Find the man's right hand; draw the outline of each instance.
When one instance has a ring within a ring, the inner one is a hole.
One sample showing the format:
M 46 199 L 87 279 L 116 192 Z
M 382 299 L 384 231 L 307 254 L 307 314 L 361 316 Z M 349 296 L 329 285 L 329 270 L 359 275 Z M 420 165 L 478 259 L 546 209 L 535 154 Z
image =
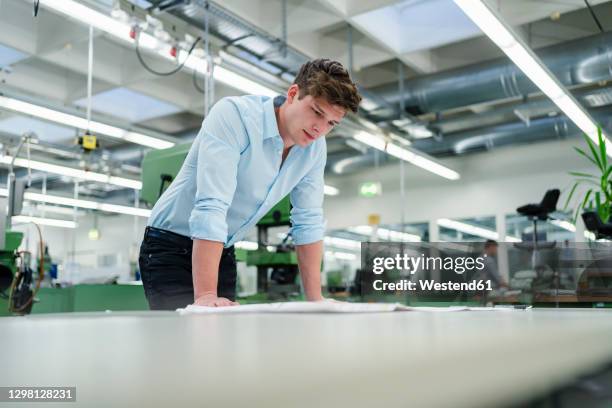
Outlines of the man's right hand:
M 203 306 L 213 307 L 228 306 L 235 306 L 240 304 L 223 297 L 219 297 L 215 294 L 206 294 L 199 297 L 195 300 L 194 305 Z

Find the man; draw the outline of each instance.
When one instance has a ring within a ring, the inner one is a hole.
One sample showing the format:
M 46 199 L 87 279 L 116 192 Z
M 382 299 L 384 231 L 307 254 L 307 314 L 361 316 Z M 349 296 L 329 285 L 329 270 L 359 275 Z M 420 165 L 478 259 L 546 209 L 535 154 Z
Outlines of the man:
M 508 288 L 507 283 L 503 279 L 498 271 L 497 262 L 498 245 L 497 241 L 489 239 L 485 242 L 484 249 L 484 267 L 480 278 L 486 280 L 491 280 L 491 285 L 493 289 Z
M 292 203 L 291 218 L 291 231 L 296 247 L 299 268 L 306 297 L 310 301 L 321 300 L 320 268 L 323 249 L 324 221 L 322 209 L 326 152 L 325 135 L 340 122 L 348 111 L 356 112 L 361 98 L 349 75 L 340 63 L 326 59 L 317 59 L 304 64 L 284 97 L 270 98 L 252 95 L 222 99 L 211 109 L 176 178 L 154 206 L 140 251 L 139 263 L 145 292 L 151 310 L 172 310 L 192 303 L 204 306 L 236 306 L 236 264 L 233 246 L 278 202 L 288 194 Z

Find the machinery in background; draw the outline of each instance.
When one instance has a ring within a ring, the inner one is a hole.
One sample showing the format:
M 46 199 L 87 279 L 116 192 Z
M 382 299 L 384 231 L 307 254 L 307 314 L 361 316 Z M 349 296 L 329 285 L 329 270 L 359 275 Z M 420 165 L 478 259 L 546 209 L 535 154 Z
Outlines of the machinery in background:
M 298 269 L 297 258 L 294 245 L 289 243 L 290 235 L 286 235 L 282 242 L 269 250 L 269 229 L 275 227 L 290 226 L 290 213 L 291 207 L 289 197 L 286 197 L 277 204 L 261 219 L 257 225 L 258 249 L 247 253 L 247 266 L 255 266 L 257 270 L 257 293 L 266 294 L 270 300 L 288 299 L 299 296 L 300 288 L 297 282 Z
M 142 163 L 142 186 L 140 198 L 147 203 L 153 206 L 177 175 L 191 147 L 191 142 L 180 144 L 168 149 L 152 150 L 145 154 Z
M 25 262 L 17 262 L 19 257 L 17 251 L 22 242 L 23 236 L 22 232 L 7 231 L 3 228 L 0 234 L 4 236 L 4 243 L 0 250 L 0 316 L 12 314 L 13 309 L 14 310 L 23 308 L 27 314 L 31 309 L 31 304 L 24 307 L 24 304 L 32 294 L 31 285 L 32 276 L 31 271 L 25 269 Z M 18 272 L 21 278 L 15 280 Z
M 271 299 L 287 299 L 299 295 L 300 289 L 297 279 L 298 272 L 297 259 L 294 246 L 289 242 L 290 236 L 286 237 L 280 244 L 271 249 L 269 243 L 269 228 L 289 226 L 291 205 L 288 197 L 285 197 L 264 216 L 257 225 L 258 249 L 246 251 L 246 263 L 257 268 L 257 293 L 266 296 Z M 150 151 L 144 156 L 142 164 L 142 182 L 141 199 L 153 206 L 174 179 L 178 173 L 191 147 L 191 143 L 185 143 L 167 149 Z M 241 261 L 245 258 L 242 254 L 237 255 L 237 259 Z
M 24 251 L 17 251 L 23 239 L 23 233 L 10 230 L 12 223 L 12 217 L 21 213 L 26 179 L 17 179 L 14 170 L 14 162 L 25 145 L 29 153 L 29 144 L 37 138 L 35 134 L 28 132 L 23 135 L 13 155 L 13 159 L 9 164 L 9 169 L 7 177 L 7 199 L 0 199 L 0 298 L 0 314 L 27 314 L 31 312 L 35 297 L 44 276 L 43 266 L 41 262 L 36 282 L 34 284 L 34 274 L 30 266 L 31 253 Z M 40 252 L 42 258 L 42 235 L 38 229 L 41 247 Z

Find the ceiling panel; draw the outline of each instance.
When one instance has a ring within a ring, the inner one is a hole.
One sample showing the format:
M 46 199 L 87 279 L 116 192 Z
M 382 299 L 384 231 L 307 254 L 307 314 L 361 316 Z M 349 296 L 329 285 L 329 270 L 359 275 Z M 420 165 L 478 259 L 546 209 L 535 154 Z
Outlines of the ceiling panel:
M 391 47 L 394 51 L 400 54 L 432 48 L 480 35 L 480 31 L 462 11 L 456 6 L 452 0 L 406 0 L 399 3 L 364 13 L 353 17 L 353 21 L 375 38 Z
M 109 115 L 127 120 L 132 123 L 139 122 L 158 117 L 180 112 L 182 109 L 177 106 L 126 88 L 117 88 L 96 94 L 92 98 L 92 110 Z M 74 102 L 78 106 L 86 108 L 87 104 L 87 98 L 83 98 Z

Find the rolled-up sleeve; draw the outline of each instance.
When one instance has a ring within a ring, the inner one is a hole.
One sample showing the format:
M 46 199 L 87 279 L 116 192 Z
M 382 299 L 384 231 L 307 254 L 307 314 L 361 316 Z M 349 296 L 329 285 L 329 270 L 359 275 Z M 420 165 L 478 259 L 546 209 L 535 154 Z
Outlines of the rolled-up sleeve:
M 241 120 L 237 107 L 230 100 L 224 99 L 214 105 L 204 122 L 198 135 L 199 145 L 197 152 L 197 183 L 193 209 L 189 219 L 190 234 L 193 239 L 202 239 L 226 243 L 228 236 L 227 212 L 235 193 L 237 182 L 237 171 L 241 153 L 247 143 L 247 135 Z
M 318 154 L 317 161 L 313 167 L 300 181 L 292 191 L 290 195 L 290 199 L 292 206 L 290 217 L 292 226 L 291 229 L 291 234 L 296 245 L 304 245 L 319 241 L 323 239 L 325 231 L 325 221 L 323 213 L 324 185 L 324 172 L 327 155 L 325 142 L 323 138 Z

